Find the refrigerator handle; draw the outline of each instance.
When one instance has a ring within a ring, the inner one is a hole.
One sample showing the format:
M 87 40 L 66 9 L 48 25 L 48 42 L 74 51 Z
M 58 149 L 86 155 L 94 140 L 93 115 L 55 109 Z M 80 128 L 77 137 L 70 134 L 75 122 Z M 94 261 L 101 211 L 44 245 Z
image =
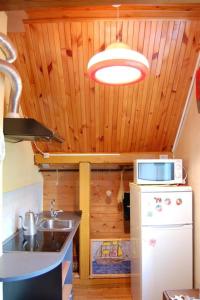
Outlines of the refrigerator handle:
M 190 225 L 193 225 L 190 223 L 185 223 L 183 224 L 175 224 L 159 225 L 142 225 L 143 229 L 144 227 L 147 228 L 178 228 Z

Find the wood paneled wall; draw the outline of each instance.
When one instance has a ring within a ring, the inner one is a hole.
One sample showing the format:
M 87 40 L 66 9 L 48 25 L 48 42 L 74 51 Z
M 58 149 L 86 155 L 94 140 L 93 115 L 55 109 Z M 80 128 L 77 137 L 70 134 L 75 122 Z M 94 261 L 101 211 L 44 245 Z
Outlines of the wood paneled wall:
M 129 237 L 129 234 L 124 234 L 123 211 L 118 209 L 117 195 L 119 190 L 120 184 L 120 171 L 96 171 L 91 173 L 91 205 L 90 212 L 91 210 L 90 223 L 90 238 L 120 238 Z M 123 177 L 124 187 L 124 191 L 129 192 L 129 182 L 133 180 L 133 171 L 125 171 Z M 111 197 L 106 196 L 106 191 L 111 191 L 112 193 Z
M 49 210 L 50 208 L 50 203 L 52 199 L 55 199 L 56 203 L 55 207 L 56 209 L 60 209 L 68 211 L 73 211 L 78 210 L 79 205 L 78 201 L 79 197 L 79 173 L 76 171 L 71 172 L 73 171 L 63 172 L 60 171 L 56 172 L 42 172 L 42 173 L 44 180 L 44 186 L 43 205 L 43 209 L 45 210 Z
M 91 191 L 90 214 L 90 238 L 120 238 L 129 237 L 129 234 L 124 234 L 123 211 L 118 208 L 117 196 L 120 185 L 120 171 L 104 171 L 91 171 Z M 42 172 L 44 180 L 44 191 L 43 206 L 44 210 L 50 210 L 50 201 L 55 198 L 56 201 L 56 209 L 60 209 L 72 211 L 79 209 L 79 172 L 75 171 L 66 171 L 50 172 Z M 133 171 L 124 171 L 123 177 L 124 187 L 124 191 L 129 192 L 129 184 L 133 179 Z M 106 193 L 109 189 L 112 193 L 111 197 L 107 197 Z

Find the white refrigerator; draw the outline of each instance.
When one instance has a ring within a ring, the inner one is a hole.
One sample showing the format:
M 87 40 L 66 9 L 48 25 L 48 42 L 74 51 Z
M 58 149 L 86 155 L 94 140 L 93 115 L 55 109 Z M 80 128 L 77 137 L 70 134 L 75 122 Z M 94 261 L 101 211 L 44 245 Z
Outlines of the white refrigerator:
M 193 232 L 192 191 L 190 186 L 140 186 L 130 183 L 131 195 L 131 200 L 130 202 L 131 210 L 131 287 L 133 300 L 163 300 L 162 295 L 164 290 L 182 289 L 189 289 L 193 287 Z

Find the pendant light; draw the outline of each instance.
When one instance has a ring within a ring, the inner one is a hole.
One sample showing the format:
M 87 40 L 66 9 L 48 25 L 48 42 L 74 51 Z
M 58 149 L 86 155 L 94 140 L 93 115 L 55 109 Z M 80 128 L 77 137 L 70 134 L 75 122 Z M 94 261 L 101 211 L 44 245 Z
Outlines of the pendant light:
M 103 51 L 96 54 L 89 60 L 88 65 L 88 71 L 89 77 L 99 83 L 111 85 L 125 85 L 135 83 L 140 81 L 144 79 L 148 72 L 149 68 L 149 64 L 147 58 L 142 54 L 138 52 L 131 49 L 128 45 L 118 41 L 111 44 Z M 119 9 L 119 5 L 112 5 L 117 8 L 117 26 L 118 28 Z

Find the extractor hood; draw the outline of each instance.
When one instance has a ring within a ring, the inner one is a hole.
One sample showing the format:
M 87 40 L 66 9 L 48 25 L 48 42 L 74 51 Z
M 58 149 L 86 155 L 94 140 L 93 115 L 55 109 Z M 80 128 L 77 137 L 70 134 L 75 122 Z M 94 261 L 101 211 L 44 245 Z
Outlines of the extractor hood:
M 57 142 L 63 142 L 63 138 L 62 140 L 57 134 L 53 132 L 43 125 L 35 120 L 36 119 L 28 118 L 29 119 L 21 118 L 4 118 L 3 129 L 6 141 L 12 142 L 31 141 L 48 141 L 53 140 Z
M 0 72 L 8 76 L 10 80 L 11 84 L 11 90 L 9 102 L 9 106 L 8 113 L 4 119 L 3 129 L 6 140 L 11 142 L 30 141 L 48 141 L 53 140 L 59 142 L 65 141 L 55 133 L 34 119 L 30 118 L 21 118 L 19 114 L 19 106 L 20 98 L 22 90 L 22 83 L 21 78 L 18 72 L 12 64 L 12 62 L 17 58 L 17 52 L 14 46 L 8 37 L 0 32 L 0 48 L 5 55 L 6 59 L 0 59 Z

